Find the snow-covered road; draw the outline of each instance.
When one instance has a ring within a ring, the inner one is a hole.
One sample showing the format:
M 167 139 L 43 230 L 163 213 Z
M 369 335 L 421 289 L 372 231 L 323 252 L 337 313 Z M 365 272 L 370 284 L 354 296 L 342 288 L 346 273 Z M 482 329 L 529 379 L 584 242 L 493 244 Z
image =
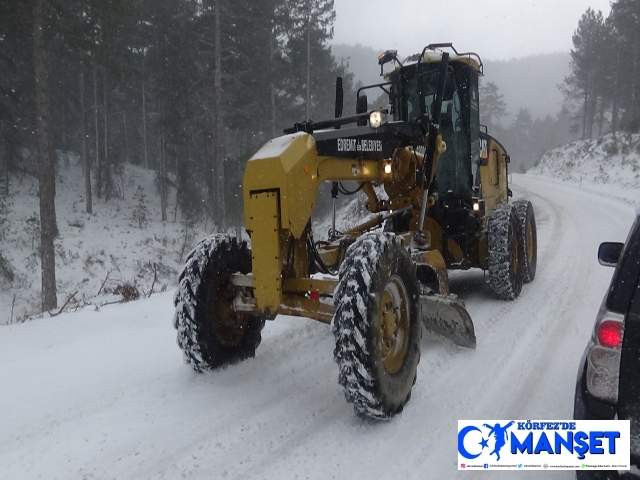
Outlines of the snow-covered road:
M 514 176 L 515 194 L 532 199 L 537 215 L 539 248 L 537 277 L 514 303 L 494 300 L 481 272 L 452 273 L 452 290 L 465 300 L 476 327 L 478 342 L 476 351 L 457 348 L 445 341 L 424 336 L 418 375 L 412 398 L 402 414 L 389 422 L 374 423 L 358 419 L 343 398 L 332 356 L 334 339 L 329 328 L 311 321 L 285 317 L 267 325 L 255 359 L 213 374 L 197 375 L 183 364 L 171 324 L 172 311 L 171 292 L 126 305 L 108 306 L 98 313 L 91 310 L 16 326 L 0 326 L 0 479 L 99 479 L 186 478 L 227 479 L 329 479 L 386 478 L 429 479 L 505 477 L 494 472 L 457 472 L 456 439 L 457 419 L 570 419 L 577 364 L 591 331 L 593 320 L 613 270 L 598 266 L 595 253 L 601 240 L 624 241 L 635 214 L 630 204 L 536 177 Z M 572 472 L 546 472 L 545 477 L 572 479 Z M 519 472 L 518 477 L 537 478 L 538 472 Z

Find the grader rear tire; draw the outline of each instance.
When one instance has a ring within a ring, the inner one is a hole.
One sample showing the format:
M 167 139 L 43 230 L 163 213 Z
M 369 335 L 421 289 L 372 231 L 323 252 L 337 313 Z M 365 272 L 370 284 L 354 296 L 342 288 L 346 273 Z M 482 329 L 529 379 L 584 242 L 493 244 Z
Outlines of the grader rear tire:
M 522 235 L 517 210 L 513 205 L 506 203 L 496 205 L 489 219 L 488 234 L 489 266 L 489 283 L 497 298 L 505 300 L 513 300 L 518 297 L 521 292 L 523 280 L 524 249 Z
M 177 344 L 182 349 L 185 363 L 190 364 L 196 372 L 201 373 L 242 361 L 255 355 L 255 351 L 261 341 L 261 331 L 264 326 L 264 319 L 254 315 L 240 315 L 230 308 L 234 293 L 229 284 L 231 274 L 238 272 L 246 274 L 251 272 L 251 253 L 246 244 L 226 235 L 215 235 L 201 241 L 189 255 L 184 268 L 179 278 L 179 285 L 173 300 L 176 308 L 174 319 L 174 326 L 177 330 Z
M 537 233 L 535 216 L 533 206 L 530 201 L 524 200 L 518 200 L 512 203 L 517 210 L 523 238 L 524 248 L 523 279 L 524 283 L 530 283 L 535 278 L 537 263 Z
M 401 412 L 410 397 L 412 387 L 415 382 L 420 353 L 419 346 L 422 334 L 418 308 L 418 283 L 415 266 L 401 238 L 389 233 L 364 235 L 350 247 L 339 273 L 340 281 L 334 296 L 335 312 L 333 322 L 333 331 L 336 342 L 334 357 L 339 366 L 339 383 L 343 386 L 346 400 L 352 403 L 357 414 L 377 419 L 387 419 Z

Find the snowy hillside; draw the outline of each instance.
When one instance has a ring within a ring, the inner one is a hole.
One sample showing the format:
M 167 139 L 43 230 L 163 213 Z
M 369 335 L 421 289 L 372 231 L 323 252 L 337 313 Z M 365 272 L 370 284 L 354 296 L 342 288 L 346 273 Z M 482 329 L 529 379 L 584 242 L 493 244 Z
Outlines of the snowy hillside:
M 336 215 L 336 231 L 343 232 L 374 217 L 366 208 L 367 198 L 361 193 L 348 198 L 342 197 L 338 203 Z M 332 226 L 332 216 L 330 212 L 328 215 L 313 220 L 313 232 L 315 240 L 326 240 L 329 232 Z M 382 189 L 377 189 L 378 198 L 387 198 Z
M 98 304 L 123 298 L 118 288 L 126 284 L 134 285 L 141 295 L 149 294 L 152 286 L 155 293 L 173 286 L 184 256 L 192 247 L 195 240 L 204 234 L 204 226 L 188 230 L 181 221 L 180 211 L 175 212 L 175 193 L 169 199 L 168 222 L 161 223 L 160 202 L 154 182 L 155 172 L 125 164 L 123 173 L 116 178 L 116 187 L 122 197 L 106 201 L 94 199 L 93 215 L 85 214 L 84 181 L 77 157 L 61 155 L 57 180 L 56 206 L 59 237 L 55 242 L 58 303 L 60 308 L 72 294 L 78 292 L 69 302 L 68 308 L 88 303 Z M 0 324 L 21 321 L 28 315 L 38 313 L 40 305 L 39 219 L 38 186 L 36 178 L 13 176 L 11 183 L 11 194 L 7 203 L 6 218 L 0 236 L 0 253 L 5 260 L 0 266 Z M 141 223 L 135 219 L 136 209 L 146 217 Z M 140 199 L 138 186 L 146 198 Z
M 610 134 L 593 141 L 578 141 L 550 151 L 543 156 L 538 165 L 527 173 L 544 176 L 564 181 L 602 185 L 613 185 L 625 188 L 640 188 L 640 134 L 619 134 L 615 136 Z
M 73 309 L 86 304 L 99 305 L 123 299 L 122 288 L 127 285 L 135 286 L 141 296 L 147 296 L 151 290 L 158 292 L 173 289 L 185 257 L 199 239 L 211 232 L 211 223 L 188 228 L 182 220 L 180 209 L 176 210 L 175 191 L 171 189 L 167 222 L 161 222 L 160 201 L 155 184 L 155 172 L 125 163 L 123 173 L 115 179 L 120 197 L 107 201 L 94 199 L 93 215 L 85 214 L 84 181 L 77 157 L 73 155 L 61 155 L 57 180 L 56 209 L 60 234 L 55 243 L 58 304 L 60 308 L 75 292 L 66 309 Z M 0 325 L 19 322 L 40 311 L 40 281 L 38 184 L 36 178 L 25 176 L 12 178 L 10 196 L 6 206 L 5 221 L 0 231 Z M 361 194 L 351 198 L 340 197 L 336 228 L 341 231 L 347 229 L 373 216 L 365 209 L 366 197 Z M 313 223 L 316 239 L 326 239 L 331 225 L 330 216 L 318 216 Z M 140 211 L 144 212 L 144 221 L 138 222 Z

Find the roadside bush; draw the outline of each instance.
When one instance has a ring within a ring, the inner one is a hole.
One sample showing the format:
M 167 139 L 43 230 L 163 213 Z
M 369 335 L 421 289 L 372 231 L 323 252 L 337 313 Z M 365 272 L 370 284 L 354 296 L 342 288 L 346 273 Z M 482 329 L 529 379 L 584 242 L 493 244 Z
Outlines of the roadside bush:
M 119 285 L 114 289 L 113 293 L 116 295 L 121 295 L 124 302 L 127 302 L 139 299 L 140 297 L 140 293 L 136 285 L 129 282 L 124 282 L 123 284 Z
M 132 216 L 133 221 L 138 224 L 138 228 L 142 229 L 147 226 L 148 222 L 148 210 L 146 204 L 146 196 L 141 186 L 138 186 L 137 190 L 133 196 L 133 199 L 137 202 L 133 209 Z
M 0 280 L 6 280 L 10 285 L 14 281 L 15 277 L 15 271 L 13 267 L 3 253 L 0 252 Z

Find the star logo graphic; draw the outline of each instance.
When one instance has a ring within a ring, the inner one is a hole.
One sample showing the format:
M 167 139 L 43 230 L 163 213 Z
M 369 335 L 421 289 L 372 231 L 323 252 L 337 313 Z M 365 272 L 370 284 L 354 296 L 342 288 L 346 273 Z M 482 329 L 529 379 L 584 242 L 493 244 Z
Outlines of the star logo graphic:
M 485 447 L 488 447 L 488 439 L 486 439 L 482 438 L 482 441 L 479 443 L 482 447 L 483 450 Z

